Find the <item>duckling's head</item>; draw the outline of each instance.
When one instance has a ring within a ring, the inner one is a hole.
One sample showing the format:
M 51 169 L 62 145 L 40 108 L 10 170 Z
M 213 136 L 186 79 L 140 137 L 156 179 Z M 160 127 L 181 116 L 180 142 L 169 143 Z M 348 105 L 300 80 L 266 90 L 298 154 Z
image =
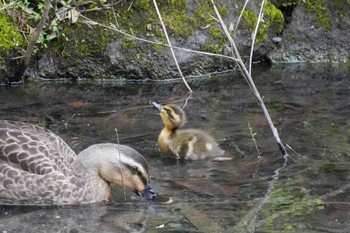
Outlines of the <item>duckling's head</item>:
M 154 106 L 160 111 L 160 115 L 165 126 L 167 128 L 171 130 L 176 130 L 176 129 L 181 127 L 186 124 L 187 120 L 186 115 L 183 109 L 177 105 L 175 104 L 168 104 L 164 106 L 155 102 L 152 102 L 153 106 Z
M 97 171 L 102 179 L 109 183 L 117 184 L 135 192 L 136 194 L 149 200 L 154 199 L 156 194 L 150 186 L 150 182 L 148 174 L 148 166 L 146 160 L 142 155 L 132 148 L 127 146 L 109 143 L 104 143 L 102 144 L 96 144 L 89 147 L 81 152 L 78 157 L 94 157 L 99 159 L 99 164 L 97 167 Z

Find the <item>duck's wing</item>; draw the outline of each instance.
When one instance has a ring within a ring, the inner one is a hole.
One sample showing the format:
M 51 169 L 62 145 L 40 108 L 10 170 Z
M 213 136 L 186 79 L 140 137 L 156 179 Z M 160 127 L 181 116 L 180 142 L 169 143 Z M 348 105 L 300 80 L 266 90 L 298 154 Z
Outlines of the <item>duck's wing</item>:
M 7 164 L 16 169 L 39 175 L 47 174 L 54 171 L 61 173 L 66 177 L 71 175 L 71 163 L 75 160 L 76 156 L 75 152 L 59 137 L 48 130 L 41 127 L 29 124 L 18 122 L 4 121 L 0 121 L 0 164 Z
M 77 156 L 72 149 L 59 137 L 48 130 L 41 127 L 19 122 L 4 121 L 0 121 L 0 204 L 49 204 L 54 200 L 55 196 L 61 196 L 60 192 L 65 192 L 71 184 L 69 177 L 72 177 L 71 165 Z

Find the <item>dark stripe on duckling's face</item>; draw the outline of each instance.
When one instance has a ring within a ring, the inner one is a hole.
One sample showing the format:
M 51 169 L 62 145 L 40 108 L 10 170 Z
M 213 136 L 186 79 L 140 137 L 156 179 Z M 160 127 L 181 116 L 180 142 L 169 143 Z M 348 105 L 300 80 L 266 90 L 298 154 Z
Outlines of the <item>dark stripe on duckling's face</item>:
M 173 111 L 172 113 L 171 109 L 169 109 L 165 107 L 164 106 L 164 110 L 165 110 L 167 114 L 170 119 L 175 120 L 174 116 L 173 115 Z
M 172 123 L 173 124 L 173 128 L 178 128 L 183 126 L 186 122 L 187 121 L 186 116 L 184 111 L 180 106 L 173 104 L 169 104 L 164 107 L 164 109 L 169 109 L 172 117 L 171 119 L 169 119 Z M 168 117 L 170 118 L 170 116 Z

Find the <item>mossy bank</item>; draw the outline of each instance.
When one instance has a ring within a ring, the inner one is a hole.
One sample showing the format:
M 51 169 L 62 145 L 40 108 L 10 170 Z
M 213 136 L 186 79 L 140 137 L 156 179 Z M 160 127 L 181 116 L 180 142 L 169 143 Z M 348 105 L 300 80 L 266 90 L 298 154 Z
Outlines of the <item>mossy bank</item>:
M 56 33 L 54 38 L 38 45 L 32 57 L 31 63 L 25 74 L 25 78 L 66 78 L 121 79 L 166 79 L 179 77 L 177 70 L 169 49 L 160 43 L 166 44 L 166 38 L 151 0 L 139 0 L 137 1 L 122 1 L 107 7 L 100 1 L 92 2 L 84 8 L 71 8 L 82 14 L 76 18 L 71 17 L 59 22 L 56 31 L 46 32 L 48 34 Z M 348 62 L 350 55 L 349 41 L 345 35 L 350 29 L 349 16 L 344 9 L 350 9 L 350 4 L 346 1 L 337 0 L 285 1 L 282 5 L 281 1 L 271 0 L 266 3 L 263 20 L 256 38 L 254 60 L 260 62 Z M 173 46 L 219 54 L 230 55 L 227 41 L 217 20 L 213 9 L 206 0 L 189 1 L 180 0 L 178 1 L 158 1 L 158 6 Z M 20 32 L 18 19 L 2 11 L 0 15 L 1 26 L 0 47 L 0 82 L 16 81 L 15 71 L 19 62 L 14 58 L 22 55 L 26 47 L 26 41 Z M 259 3 L 253 2 L 249 3 L 237 28 L 235 24 L 244 4 L 244 0 L 233 2 L 217 1 L 218 8 L 235 40 L 243 58 L 248 58 L 251 41 L 251 32 L 258 19 Z M 213 56 L 207 56 L 176 49 L 176 57 L 185 76 L 206 74 L 212 72 L 234 69 L 234 63 L 230 60 Z M 287 22 L 285 8 L 289 3 L 293 4 L 292 12 Z M 135 39 L 134 37 L 155 42 L 151 43 Z M 51 23 L 54 18 L 50 9 Z M 122 31 L 132 36 L 120 33 Z

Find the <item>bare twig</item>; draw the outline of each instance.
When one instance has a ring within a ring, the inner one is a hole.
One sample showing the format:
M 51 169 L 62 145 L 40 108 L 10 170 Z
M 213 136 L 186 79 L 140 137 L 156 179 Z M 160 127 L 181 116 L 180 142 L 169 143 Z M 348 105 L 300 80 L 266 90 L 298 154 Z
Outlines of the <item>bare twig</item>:
M 182 73 L 181 69 L 177 61 L 177 59 L 173 49 L 171 46 L 171 42 L 168 36 L 168 34 L 165 26 L 158 8 L 156 0 L 153 0 L 154 5 L 158 16 L 161 24 L 168 43 L 170 47 L 171 53 L 177 68 L 180 75 L 183 81 L 190 93 L 192 92 L 192 90 L 188 84 L 185 78 Z
M 238 18 L 237 21 L 234 31 L 236 31 L 240 22 L 241 19 L 246 8 L 248 3 L 250 0 L 246 0 L 244 5 Z
M 254 232 L 259 215 L 262 209 L 266 202 L 270 197 L 274 189 L 274 182 L 279 178 L 279 174 L 282 169 L 287 166 L 288 159 L 288 155 L 284 145 L 281 140 L 279 136 L 278 132 L 273 123 L 270 116 L 268 111 L 260 94 L 256 87 L 253 79 L 251 75 L 251 70 L 248 71 L 243 61 L 240 56 L 239 52 L 236 46 L 235 42 L 230 34 L 227 29 L 226 25 L 223 21 L 221 16 L 213 0 L 211 0 L 214 10 L 218 18 L 222 28 L 227 38 L 230 43 L 232 51 L 236 59 L 238 59 L 237 63 L 243 75 L 254 95 L 257 99 L 259 104 L 262 109 L 265 116 L 268 122 L 270 128 L 282 154 L 284 159 L 283 165 L 279 168 L 275 170 L 271 180 L 269 180 L 268 184 L 268 188 L 263 198 L 259 200 L 256 204 L 241 220 L 239 224 L 237 224 L 235 228 L 238 229 L 244 227 L 249 232 Z M 263 7 L 266 0 L 262 0 L 261 8 L 260 10 L 259 21 L 261 20 Z M 255 37 L 258 29 L 258 25 L 257 25 L 254 32 L 252 40 L 255 41 Z M 253 46 L 251 47 L 252 51 L 253 51 Z M 250 61 L 250 67 L 251 65 L 251 59 Z
M 134 2 L 135 1 L 132 1 L 129 6 L 127 10 L 127 12 L 129 12 Z
M 260 10 L 258 18 L 255 29 L 252 36 L 251 50 L 250 52 L 249 69 L 249 73 L 251 76 L 252 63 L 254 48 L 256 37 L 256 36 L 258 32 L 259 26 L 263 16 L 263 11 L 266 1 L 267 0 L 263 0 L 261 4 Z
M 195 1 L 204 12 L 211 18 L 215 21 L 218 21 L 218 19 L 213 16 L 208 12 L 207 12 L 198 0 L 195 0 Z
M 67 128 L 69 121 L 75 117 L 76 115 L 77 114 L 73 114 L 72 116 L 68 118 L 66 122 L 64 124 Z
M 192 99 L 192 92 L 188 93 L 188 96 L 186 97 L 184 105 L 181 107 L 184 109 L 186 107 L 189 100 Z
M 294 153 L 300 157 L 301 157 L 305 158 L 306 157 L 302 155 L 295 151 L 290 145 L 286 144 L 286 147 L 293 151 Z
M 116 15 L 115 10 L 113 5 L 112 4 L 111 8 L 113 16 L 115 20 L 115 22 L 117 26 L 118 28 L 119 26 L 119 25 Z
M 126 200 L 126 193 L 124 185 L 123 170 L 121 164 L 121 157 L 120 150 L 119 146 L 120 146 L 119 140 L 119 136 L 117 128 L 115 128 L 115 131 L 117 139 L 118 150 L 119 160 L 119 166 L 121 174 L 121 181 L 124 197 L 125 202 Z
M 250 133 L 252 137 L 252 139 L 256 148 L 256 149 L 258 153 L 258 158 L 261 158 L 261 154 L 258 148 L 257 143 L 255 139 L 255 135 L 252 130 L 252 128 L 249 123 L 248 121 L 248 126 Z
M 189 49 L 170 45 L 157 41 L 153 41 L 134 36 L 134 35 L 125 32 L 121 30 L 116 28 L 112 23 L 111 26 L 109 26 L 105 25 L 92 20 L 84 15 L 80 14 L 80 17 L 84 19 L 86 24 L 91 25 L 99 26 L 113 31 L 117 32 L 135 40 L 152 44 L 163 45 L 163 46 L 171 48 L 189 52 L 198 54 L 203 55 L 219 57 L 235 61 L 238 61 L 238 59 L 228 56 L 220 54 L 213 53 L 194 50 Z
M 0 8 L 0 11 L 4 10 L 8 8 L 12 5 L 18 2 L 16 1 L 14 1 L 10 3 L 5 5 L 4 3 L 4 6 Z
M 256 87 L 253 79 L 246 67 L 239 53 L 235 43 L 232 37 L 228 31 L 226 26 L 222 19 L 222 18 L 213 0 L 211 0 L 215 13 L 216 13 L 222 28 L 231 45 L 232 50 L 234 55 L 237 60 L 237 63 L 244 77 L 248 83 L 254 95 L 257 99 L 259 104 L 262 109 L 265 116 L 268 122 L 269 126 L 276 141 L 278 145 L 280 150 L 285 158 L 286 159 L 288 155 L 284 145 L 281 140 L 279 136 L 278 132 L 273 123 L 268 111 L 262 98 L 259 92 Z

